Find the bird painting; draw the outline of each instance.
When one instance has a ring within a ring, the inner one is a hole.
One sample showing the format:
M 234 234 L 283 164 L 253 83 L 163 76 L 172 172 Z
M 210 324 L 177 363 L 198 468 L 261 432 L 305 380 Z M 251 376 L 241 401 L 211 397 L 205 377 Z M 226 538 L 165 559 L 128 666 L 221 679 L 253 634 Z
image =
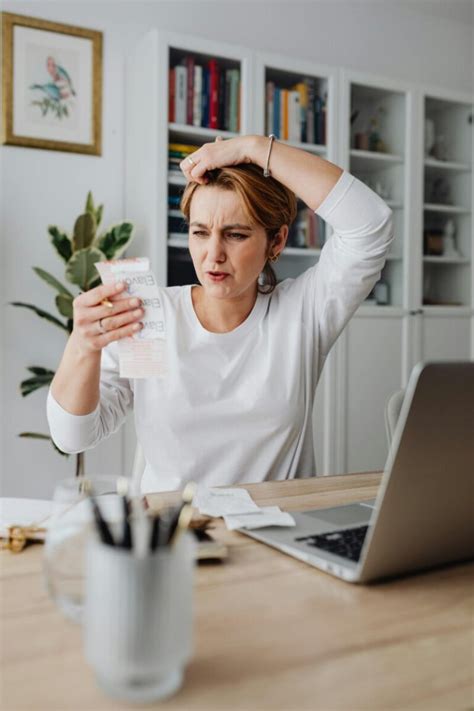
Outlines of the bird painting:
M 50 111 L 60 119 L 69 116 L 69 111 L 72 107 L 72 97 L 76 96 L 71 77 L 64 67 L 60 66 L 52 56 L 48 56 L 46 62 L 46 68 L 51 79 L 43 84 L 37 83 L 30 85 L 30 90 L 41 91 L 42 95 L 41 99 L 37 99 L 31 102 L 40 108 L 43 116 L 49 113 Z

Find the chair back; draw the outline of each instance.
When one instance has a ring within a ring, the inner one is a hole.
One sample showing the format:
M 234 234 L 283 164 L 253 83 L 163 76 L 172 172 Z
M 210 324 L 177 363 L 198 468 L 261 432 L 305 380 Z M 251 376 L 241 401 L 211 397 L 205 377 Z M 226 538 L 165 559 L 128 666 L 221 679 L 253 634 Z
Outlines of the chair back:
M 386 403 L 385 414 L 385 423 L 387 439 L 389 448 L 390 448 L 393 437 L 400 413 L 404 398 L 405 390 L 399 390 L 392 394 Z

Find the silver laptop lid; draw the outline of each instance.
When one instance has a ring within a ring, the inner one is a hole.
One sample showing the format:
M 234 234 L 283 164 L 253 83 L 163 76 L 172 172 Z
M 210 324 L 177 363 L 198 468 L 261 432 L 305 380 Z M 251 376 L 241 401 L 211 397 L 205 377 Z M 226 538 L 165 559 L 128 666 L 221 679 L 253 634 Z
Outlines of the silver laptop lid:
M 474 512 L 473 501 L 474 457 L 474 362 L 442 362 L 417 365 L 412 372 L 392 444 L 369 532 L 364 545 L 359 580 L 365 581 L 474 557 Z

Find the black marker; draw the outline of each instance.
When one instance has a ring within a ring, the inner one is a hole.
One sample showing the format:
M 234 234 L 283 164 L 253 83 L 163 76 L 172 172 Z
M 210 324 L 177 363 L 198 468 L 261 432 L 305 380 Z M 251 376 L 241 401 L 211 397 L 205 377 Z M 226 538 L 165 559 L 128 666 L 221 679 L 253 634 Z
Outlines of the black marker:
M 100 538 L 103 543 L 108 545 L 115 546 L 115 543 L 108 525 L 102 515 L 98 505 L 93 495 L 90 493 L 90 499 L 93 511 L 93 513 L 96 525 Z
M 124 494 L 122 498 L 123 506 L 124 519 L 123 524 L 123 534 L 122 538 L 121 547 L 128 549 L 132 549 L 132 535 L 129 517 L 130 517 L 131 507 L 130 502 Z
M 150 552 L 154 552 L 159 547 L 160 541 L 160 519 L 159 515 L 155 515 L 152 522 L 152 528 L 150 540 Z

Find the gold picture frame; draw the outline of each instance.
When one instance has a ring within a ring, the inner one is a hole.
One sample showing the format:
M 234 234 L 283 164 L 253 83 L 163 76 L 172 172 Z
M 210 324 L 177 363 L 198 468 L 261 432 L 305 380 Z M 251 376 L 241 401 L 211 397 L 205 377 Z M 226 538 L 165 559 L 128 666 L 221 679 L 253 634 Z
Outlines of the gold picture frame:
M 42 149 L 101 155 L 102 71 L 102 32 L 15 14 L 2 12 L 3 59 L 2 92 L 3 103 L 1 140 L 2 144 Z

